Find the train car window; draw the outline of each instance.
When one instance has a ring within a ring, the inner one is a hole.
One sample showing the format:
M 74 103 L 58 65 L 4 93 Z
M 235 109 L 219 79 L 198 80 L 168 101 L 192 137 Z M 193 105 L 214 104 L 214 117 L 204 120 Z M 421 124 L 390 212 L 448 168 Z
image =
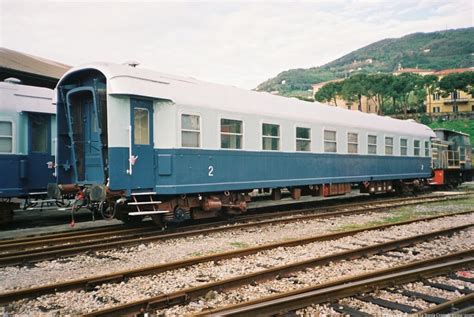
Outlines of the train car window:
M 393 155 L 393 137 L 385 137 L 385 154 L 388 155 Z
M 424 143 L 425 145 L 425 149 L 424 147 L 425 151 L 425 157 L 429 157 L 430 156 L 429 153 L 430 149 L 429 145 L 429 141 L 425 141 Z
M 150 145 L 149 134 L 149 113 L 148 109 L 142 108 L 134 108 L 134 143 L 138 145 Z
M 377 154 L 377 136 L 373 135 L 368 135 L 368 154 Z
M 327 152 L 332 153 L 336 153 L 337 151 L 336 131 L 334 131 L 324 130 L 324 151 Z
M 182 114 L 181 119 L 181 127 L 182 147 L 200 147 L 200 116 L 196 115 Z
M 280 148 L 280 126 L 275 124 L 267 124 L 263 123 L 262 126 L 262 149 L 265 150 L 279 150 Z
M 228 149 L 242 149 L 243 126 L 243 122 L 238 120 L 225 119 L 221 119 L 221 125 L 220 129 L 221 135 L 221 148 Z
M 400 155 L 403 156 L 407 156 L 408 152 L 408 146 L 407 146 L 408 144 L 407 139 L 400 139 Z
M 348 153 L 355 154 L 359 153 L 358 152 L 358 134 L 356 133 L 350 133 L 350 131 L 347 135 L 347 141 Z
M 13 135 L 12 122 L 6 121 L 0 121 L 0 153 L 12 153 L 13 151 Z
M 31 135 L 31 147 L 32 145 L 31 152 L 44 153 L 48 152 L 48 134 L 49 118 L 44 116 L 32 116 L 31 130 L 32 128 Z
M 310 151 L 311 149 L 311 130 L 310 128 L 296 127 L 296 151 Z
M 420 156 L 420 140 L 414 140 L 414 156 Z

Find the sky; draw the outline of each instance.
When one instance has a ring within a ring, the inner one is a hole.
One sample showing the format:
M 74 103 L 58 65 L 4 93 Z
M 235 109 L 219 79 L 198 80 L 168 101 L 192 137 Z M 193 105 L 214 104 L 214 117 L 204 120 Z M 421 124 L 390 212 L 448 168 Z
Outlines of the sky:
M 43 57 L 74 66 L 96 61 L 123 63 L 129 61 L 138 61 L 140 67 L 249 89 L 285 70 L 297 68 L 307 68 L 322 65 L 366 45 L 385 38 L 399 37 L 411 33 L 470 27 L 474 25 L 473 0 L 376 0 L 266 1 L 106 1 L 90 1 L 0 0 L 0 46 Z

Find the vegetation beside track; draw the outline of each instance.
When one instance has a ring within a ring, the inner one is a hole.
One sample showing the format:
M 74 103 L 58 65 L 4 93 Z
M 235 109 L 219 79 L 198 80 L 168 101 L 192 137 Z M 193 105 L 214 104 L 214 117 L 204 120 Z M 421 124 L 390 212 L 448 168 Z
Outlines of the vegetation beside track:
M 420 205 L 400 207 L 390 212 L 390 215 L 380 220 L 372 221 L 361 223 L 355 223 L 342 226 L 334 229 L 334 231 L 344 231 L 362 228 L 369 226 L 375 226 L 410 220 L 441 214 L 450 214 L 455 211 L 470 210 L 474 204 L 474 196 L 470 196 L 466 198 L 457 199 L 446 201 L 427 203 Z

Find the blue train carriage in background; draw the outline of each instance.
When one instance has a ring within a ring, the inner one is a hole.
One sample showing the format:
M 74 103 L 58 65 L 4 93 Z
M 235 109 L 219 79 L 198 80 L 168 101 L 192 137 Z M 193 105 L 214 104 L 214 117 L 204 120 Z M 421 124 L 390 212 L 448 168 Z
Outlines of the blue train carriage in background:
M 75 193 L 77 207 L 86 206 L 99 209 L 106 214 L 127 221 L 141 220 L 145 216 L 151 216 L 156 223 L 171 222 L 245 212 L 251 190 L 260 189 L 271 192 L 274 199 L 279 199 L 283 188 L 289 189 L 293 198 L 298 199 L 301 195 L 328 196 L 345 194 L 351 190 L 351 184 L 359 184 L 362 192 L 375 193 L 420 187 L 431 175 L 431 154 L 430 141 L 435 135 L 431 129 L 418 123 L 340 109 L 335 107 L 235 88 L 118 64 L 96 63 L 72 69 L 64 75 L 57 86 L 58 144 L 58 185 L 50 184 L 49 193 L 53 198 L 65 193 Z
M 430 181 L 430 185 L 436 186 L 455 187 L 464 182 L 472 180 L 473 173 L 472 158 L 472 148 L 469 135 L 464 133 L 447 129 L 438 128 L 434 130 L 436 137 L 432 142 L 433 170 L 433 177 Z
M 18 198 L 36 201 L 46 196 L 47 184 L 56 180 L 54 175 L 56 122 L 55 114 L 56 110 L 52 102 L 54 94 L 52 89 L 22 85 L 19 80 L 11 78 L 0 83 L 0 188 L 0 224 L 8 223 L 12 218 L 14 209 L 20 206 Z

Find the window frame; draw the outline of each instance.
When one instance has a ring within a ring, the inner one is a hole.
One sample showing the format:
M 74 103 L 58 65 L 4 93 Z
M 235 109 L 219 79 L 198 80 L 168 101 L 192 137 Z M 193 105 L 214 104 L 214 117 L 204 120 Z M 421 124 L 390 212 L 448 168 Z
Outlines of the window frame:
M 323 149 L 323 153 L 340 153 L 338 152 L 337 139 L 337 129 L 333 128 L 329 128 L 323 127 L 322 132 Z M 335 137 L 334 140 L 328 140 L 325 138 L 325 134 L 326 130 L 328 132 L 333 132 L 335 133 Z M 326 143 L 329 143 L 327 142 L 335 143 L 335 151 L 326 151 Z
M 347 154 L 360 154 L 359 147 L 359 133 L 357 132 L 347 131 L 346 136 L 347 150 Z M 357 141 L 356 143 L 352 142 L 349 141 L 349 134 L 355 134 L 357 139 Z M 349 152 L 349 145 L 351 144 L 355 144 L 356 146 L 356 152 L 354 153 Z
M 431 148 L 430 143 L 430 141 L 428 140 L 424 140 L 424 142 L 423 142 L 425 147 L 424 150 L 424 155 L 425 157 L 429 157 L 431 156 L 430 153 Z
M 294 129 L 295 151 L 298 152 L 312 152 L 312 129 L 310 126 L 301 124 L 296 124 L 294 125 Z M 308 139 L 302 138 L 298 138 L 298 134 L 297 132 L 298 128 L 302 129 L 306 129 L 309 130 L 309 137 Z M 309 141 L 309 149 L 307 150 L 298 150 L 298 141 Z
M 399 145 L 400 151 L 400 156 L 410 156 L 408 155 L 409 153 L 409 145 L 408 138 L 404 137 L 400 137 L 399 141 L 400 147 Z M 406 146 L 402 146 L 402 140 L 405 140 L 406 142 Z M 406 152 L 404 155 L 402 149 L 403 148 L 407 149 L 406 150 Z
M 262 151 L 275 151 L 273 152 L 281 151 L 282 147 L 282 141 L 281 143 L 282 135 L 282 127 L 281 123 L 273 121 L 269 121 L 265 120 L 264 121 L 260 121 L 260 146 Z M 263 124 L 274 125 L 278 126 L 278 135 L 277 137 L 273 136 L 267 136 L 263 135 Z M 278 149 L 274 150 L 275 149 L 264 149 L 263 142 L 263 137 L 267 138 L 271 138 L 278 139 Z
M 244 139 L 245 127 L 245 123 L 243 119 L 242 118 L 232 117 L 234 116 L 219 115 L 218 118 L 219 139 L 219 146 L 218 144 L 219 149 L 226 150 L 242 150 L 245 148 Z M 221 129 L 221 122 L 223 119 L 226 120 L 240 121 L 241 123 L 241 128 L 242 134 L 222 132 Z M 222 134 L 229 135 L 240 135 L 241 137 L 241 148 L 223 148 L 222 145 Z
M 202 148 L 202 117 L 201 113 L 195 112 L 185 111 L 181 111 L 178 118 L 179 124 L 179 132 L 180 130 L 179 137 L 179 142 L 180 148 Z M 196 116 L 200 117 L 199 118 L 199 130 L 183 129 L 182 124 L 182 117 L 183 115 Z M 199 146 L 183 146 L 183 141 L 182 134 L 183 130 L 185 132 L 199 132 L 199 139 L 198 137 L 199 142 Z
M 395 140 L 394 136 L 390 135 L 385 135 L 384 138 L 384 151 L 385 155 L 390 156 L 392 156 L 396 153 L 394 153 L 395 144 Z M 387 145 L 387 138 L 391 139 L 392 140 L 392 144 L 391 145 Z M 391 153 L 387 153 L 387 148 L 391 148 Z
M 137 107 L 133 107 L 133 131 L 134 129 L 133 138 L 133 144 L 139 146 L 146 146 L 151 145 L 151 140 L 152 138 L 150 134 L 151 130 L 151 120 L 150 109 L 146 107 L 142 107 L 136 106 Z M 135 123 L 136 117 L 136 113 L 134 112 L 138 109 L 141 110 L 145 110 L 147 113 L 147 124 L 148 132 L 147 136 L 148 140 L 148 143 L 137 143 L 136 140 L 137 133 L 136 132 L 136 121 Z M 98 121 L 97 115 L 93 121 Z M 98 128 L 98 123 L 97 126 Z
M 15 128 L 15 124 L 13 120 L 9 118 L 4 118 L 0 117 L 0 122 L 6 122 L 11 124 L 11 136 L 4 135 L 0 135 L 0 137 L 5 138 L 10 138 L 11 140 L 11 152 L 1 152 L 0 150 L 0 155 L 7 155 L 16 153 L 15 150 L 15 143 L 16 139 Z
M 366 137 L 367 143 L 367 154 L 370 155 L 377 155 L 378 153 L 378 135 L 375 133 L 367 133 L 367 139 Z M 375 137 L 375 144 L 373 143 L 369 143 L 369 137 Z M 371 146 L 375 146 L 375 153 L 370 153 L 370 151 L 369 150 Z
M 421 155 L 421 140 L 419 139 L 413 139 L 413 156 L 416 156 L 420 157 Z M 418 140 L 418 147 L 415 146 L 415 142 L 417 142 Z M 418 154 L 416 154 L 416 150 L 418 150 Z

